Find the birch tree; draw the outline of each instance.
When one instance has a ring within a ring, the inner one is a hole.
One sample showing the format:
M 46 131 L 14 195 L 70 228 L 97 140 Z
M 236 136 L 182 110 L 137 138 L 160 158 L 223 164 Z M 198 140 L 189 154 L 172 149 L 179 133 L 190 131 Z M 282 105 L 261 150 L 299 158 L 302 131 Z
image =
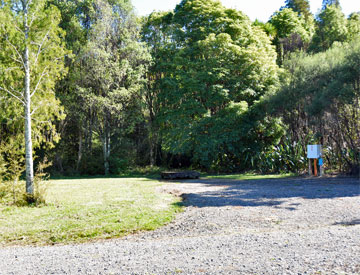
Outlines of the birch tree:
M 1 100 L 10 101 L 17 100 L 23 107 L 23 111 L 17 115 L 23 116 L 24 124 L 26 179 L 26 193 L 34 194 L 33 146 L 38 146 L 45 140 L 41 132 L 56 133 L 52 123 L 53 119 L 63 117 L 62 110 L 59 103 L 54 94 L 55 83 L 64 71 L 64 57 L 67 53 L 63 45 L 62 40 L 64 33 L 58 26 L 60 15 L 57 9 L 52 6 L 46 7 L 45 0 L 1 0 L 0 7 L 0 86 Z

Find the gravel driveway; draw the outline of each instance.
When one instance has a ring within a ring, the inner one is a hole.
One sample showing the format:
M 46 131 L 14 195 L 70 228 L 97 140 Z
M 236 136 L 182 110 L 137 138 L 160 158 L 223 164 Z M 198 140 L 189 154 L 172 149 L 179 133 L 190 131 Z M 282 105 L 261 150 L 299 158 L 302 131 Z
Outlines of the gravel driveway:
M 169 184 L 163 188 L 168 192 L 184 194 L 186 206 L 185 211 L 179 215 L 174 222 L 156 231 L 137 234 L 121 239 L 88 244 L 44 247 L 16 247 L 0 249 L 0 274 L 360 274 L 360 181 L 356 179 L 327 178 L 329 179 L 300 179 L 236 181 L 226 180 L 200 180 Z

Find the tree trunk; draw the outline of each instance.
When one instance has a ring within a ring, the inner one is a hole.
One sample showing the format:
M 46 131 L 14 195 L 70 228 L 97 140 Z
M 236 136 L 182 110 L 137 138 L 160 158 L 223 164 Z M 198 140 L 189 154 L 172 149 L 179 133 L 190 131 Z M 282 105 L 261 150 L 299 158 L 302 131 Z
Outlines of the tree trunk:
M 107 134 L 107 153 L 106 151 L 107 156 L 106 171 L 105 170 L 106 174 L 106 175 L 110 174 L 110 131 L 108 131 Z
M 34 177 L 33 166 L 32 145 L 31 132 L 31 107 L 30 84 L 30 68 L 28 42 L 29 32 L 28 19 L 27 0 L 25 0 L 23 8 L 24 12 L 24 23 L 25 43 L 25 47 L 23 59 L 24 63 L 25 71 L 25 77 L 24 81 L 25 87 L 24 93 L 25 103 L 25 148 L 26 170 L 26 191 L 29 195 L 34 193 L 33 181 Z
M 150 142 L 150 165 L 152 168 L 155 164 L 155 148 L 154 143 L 151 137 Z
M 57 167 L 57 168 L 60 172 L 62 175 L 64 172 L 63 166 L 62 161 L 63 163 L 62 158 L 59 153 L 56 153 L 55 156 L 55 163 Z
M 150 161 L 150 165 L 152 168 L 155 164 L 155 160 L 156 160 L 155 156 L 156 146 L 156 140 L 154 132 L 152 120 L 150 118 L 149 125 L 149 133 L 150 131 L 149 140 L 150 150 L 149 155 Z
M 82 158 L 82 145 L 83 141 L 82 134 L 82 130 L 80 127 L 79 132 L 79 139 L 78 156 L 76 168 L 76 171 L 79 172 L 79 170 Z
M 108 126 L 107 123 L 105 123 L 103 139 L 103 146 L 104 164 L 104 169 L 105 175 L 109 175 L 109 169 L 110 147 L 110 131 Z

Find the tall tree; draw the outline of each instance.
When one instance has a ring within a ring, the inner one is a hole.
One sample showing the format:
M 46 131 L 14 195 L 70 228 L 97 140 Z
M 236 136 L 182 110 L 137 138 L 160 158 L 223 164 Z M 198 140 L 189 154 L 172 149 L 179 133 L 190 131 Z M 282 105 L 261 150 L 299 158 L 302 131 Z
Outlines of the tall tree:
M 173 12 L 153 12 L 147 17 L 143 19 L 142 32 L 142 40 L 147 43 L 153 60 L 146 74 L 147 80 L 143 95 L 146 109 L 149 135 L 149 154 L 150 166 L 154 166 L 158 157 L 159 139 L 159 125 L 157 124 L 157 120 L 160 110 L 160 100 L 159 96 L 161 92 L 161 82 L 163 77 L 167 70 L 167 60 L 169 52 L 167 48 L 171 46 L 171 21 L 173 16 Z
M 33 181 L 34 177 L 33 166 L 33 147 L 32 120 L 40 117 L 43 121 L 36 121 L 36 126 L 47 128 L 53 131 L 52 118 L 61 116 L 61 109 L 58 101 L 54 95 L 54 84 L 64 70 L 64 58 L 67 53 L 60 38 L 65 34 L 58 26 L 60 19 L 60 15 L 57 9 L 53 7 L 45 8 L 45 0 L 23 0 L 19 1 L 9 0 L 3 0 L 0 12 L 0 32 L 1 36 L 0 45 L 0 90 L 8 96 L 22 104 L 24 108 L 23 114 L 25 127 L 24 133 L 25 137 L 26 183 L 26 192 L 30 194 L 34 193 Z
M 308 0 L 286 0 L 285 3 L 285 8 L 287 8 L 291 9 L 299 14 L 304 16 L 306 20 L 312 17 L 312 14 L 310 10 L 310 4 Z
M 59 26 L 66 31 L 65 40 L 66 47 L 73 52 L 74 56 L 66 59 L 66 66 L 69 72 L 62 80 L 57 83 L 55 92 L 62 104 L 67 115 L 65 120 L 59 122 L 57 126 L 62 137 L 52 155 L 54 167 L 61 173 L 63 173 L 67 170 L 75 171 L 79 173 L 84 162 L 84 155 L 88 160 L 92 153 L 92 125 L 90 112 L 85 112 L 83 106 L 78 104 L 79 99 L 76 90 L 77 81 L 82 75 L 77 65 L 81 57 L 80 53 L 87 46 L 88 38 L 91 28 L 96 22 L 95 0 L 80 1 L 66 0 L 49 0 L 48 3 L 54 5 L 60 10 L 61 16 L 61 20 Z
M 311 50 L 318 52 L 320 51 L 324 51 L 330 48 L 335 41 L 342 42 L 346 41 L 348 35 L 347 22 L 344 14 L 339 6 L 335 5 L 329 5 L 326 9 L 322 10 L 318 16 L 316 30 L 312 41 Z
M 347 20 L 348 38 L 348 40 L 352 40 L 360 36 L 360 12 L 358 12 L 350 14 Z
M 293 52 L 297 50 L 305 49 L 308 47 L 312 34 L 312 29 L 311 27 L 313 23 L 309 23 L 305 21 L 304 17 L 298 15 L 296 12 L 289 8 L 285 8 L 274 13 L 269 22 L 276 30 L 276 35 L 273 41 L 276 46 L 278 54 L 278 61 L 280 64 L 283 62 L 284 58 L 289 52 Z
M 144 76 L 149 57 L 146 47 L 139 40 L 139 29 L 133 12 L 125 5 L 110 5 L 107 1 L 95 0 L 96 20 L 88 36 L 88 44 L 80 53 L 80 57 L 77 62 L 78 69 L 80 76 L 77 80 L 77 87 L 79 98 L 84 104 L 85 110 L 89 110 L 94 123 L 94 131 L 99 135 L 103 150 L 104 172 L 107 176 L 110 172 L 110 163 L 113 141 L 120 139 L 128 131 L 134 128 L 135 124 L 141 119 L 140 92 L 144 84 Z
M 169 23 L 165 33 L 156 37 L 166 39 L 161 52 L 161 58 L 153 61 L 157 63 L 156 68 L 161 76 L 159 82 L 160 91 L 158 95 L 160 107 L 159 115 L 157 120 L 162 130 L 163 149 L 172 154 L 177 154 L 191 158 L 193 163 L 208 168 L 215 167 L 217 163 L 223 163 L 230 162 L 239 164 L 243 152 L 247 150 L 247 138 L 245 132 L 249 133 L 251 128 L 248 123 L 242 123 L 242 117 L 257 100 L 274 88 L 277 82 L 277 67 L 275 62 L 276 54 L 267 35 L 258 27 L 252 25 L 248 17 L 241 12 L 223 7 L 219 1 L 191 0 L 184 0 L 175 9 L 173 13 L 165 15 Z M 152 30 L 155 26 L 149 29 L 148 38 Z M 163 31 L 157 27 L 156 32 Z
M 339 8 L 340 8 L 340 1 L 338 0 L 323 0 L 322 3 L 322 10 L 325 10 L 328 6 L 332 6 L 333 5 Z

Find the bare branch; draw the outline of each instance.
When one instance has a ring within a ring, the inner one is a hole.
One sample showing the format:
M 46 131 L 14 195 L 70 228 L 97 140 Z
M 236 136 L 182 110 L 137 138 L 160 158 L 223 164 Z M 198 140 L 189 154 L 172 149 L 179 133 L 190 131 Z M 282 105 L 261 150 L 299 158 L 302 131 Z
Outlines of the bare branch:
M 24 34 L 24 32 L 17 24 L 16 20 L 12 17 L 11 18 L 13 22 L 12 22 L 14 27 L 15 27 L 16 30 L 23 34 Z
M 10 85 L 10 89 L 14 94 L 18 94 L 18 96 L 21 96 L 19 97 L 24 98 L 22 93 L 16 90 L 11 86 Z
M 32 0 L 27 0 L 26 5 L 26 9 L 29 9 L 30 4 L 31 6 Z
M 37 122 L 38 123 L 50 123 L 50 121 L 39 120 L 33 117 L 32 116 L 32 120 Z
M 6 88 L 0 87 L 0 90 L 2 90 L 8 93 L 12 96 L 18 100 L 25 106 L 25 102 L 18 96 L 17 96 L 13 93 L 7 89 Z
M 32 24 L 36 17 L 36 14 L 38 14 L 38 9 L 39 9 L 37 5 L 36 8 L 32 14 L 29 26 L 30 29 L 32 25 Z
M 9 67 L 4 70 L 5 72 L 10 71 L 15 69 L 19 69 L 19 67 Z
M 30 96 L 31 97 L 35 94 L 40 84 L 43 77 L 49 74 L 47 73 L 45 73 L 45 72 L 49 66 L 46 66 L 43 70 L 37 83 L 33 91 Z M 62 58 L 57 58 L 53 59 L 53 61 L 54 62 L 61 59 Z
M 44 36 L 41 43 L 39 44 L 37 44 L 39 48 L 38 47 L 38 52 L 37 52 L 34 64 L 35 65 L 37 64 L 39 56 L 42 51 L 41 52 L 42 46 L 43 46 L 48 35 L 50 31 L 49 29 L 46 34 Z
M 12 47 L 16 52 L 20 58 L 19 62 L 23 65 L 24 69 L 25 68 L 25 64 L 22 56 L 17 49 L 16 46 L 15 46 L 11 43 L 7 37 L 6 36 L 6 40 Z
M 47 65 L 43 70 L 37 83 L 33 91 L 30 95 L 31 98 L 36 92 L 41 82 L 42 78 L 46 75 L 48 74 L 46 73 L 45 72 L 48 67 Z
M 31 117 L 40 107 L 42 102 L 41 100 L 38 104 L 40 104 L 38 106 L 34 108 L 32 112 L 30 114 Z
M 17 63 L 18 63 L 23 66 L 23 64 L 21 60 L 15 58 L 10 56 L 11 59 Z

